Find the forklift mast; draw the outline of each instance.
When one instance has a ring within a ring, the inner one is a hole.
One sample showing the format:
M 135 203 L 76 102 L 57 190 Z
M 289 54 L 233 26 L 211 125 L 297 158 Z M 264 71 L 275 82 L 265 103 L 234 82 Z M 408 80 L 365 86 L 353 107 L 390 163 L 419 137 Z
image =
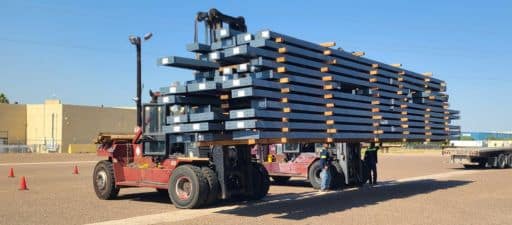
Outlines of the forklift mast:
M 229 25 L 229 29 L 236 30 L 242 32 L 246 32 L 247 28 L 244 17 L 241 16 L 237 17 L 226 15 L 214 8 L 213 8 L 206 12 L 198 12 L 195 19 L 194 28 L 194 43 L 198 43 L 198 23 L 203 22 L 205 26 L 204 30 L 205 36 L 205 42 L 210 44 L 216 39 L 216 35 L 215 30 L 223 28 L 224 23 Z

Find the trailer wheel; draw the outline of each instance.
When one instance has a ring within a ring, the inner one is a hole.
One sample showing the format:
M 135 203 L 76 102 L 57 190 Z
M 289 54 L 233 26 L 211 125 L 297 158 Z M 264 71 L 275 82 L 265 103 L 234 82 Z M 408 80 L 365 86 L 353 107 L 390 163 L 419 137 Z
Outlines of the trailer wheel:
M 250 197 L 250 199 L 255 200 L 259 200 L 265 197 L 268 193 L 270 185 L 270 182 L 269 175 L 265 167 L 258 163 L 253 163 L 253 171 L 254 175 L 252 176 L 254 188 L 254 192 Z
M 310 167 L 308 173 L 308 178 L 310 183 L 315 189 L 319 189 L 321 185 L 321 181 L 320 174 L 322 170 L 322 166 L 320 161 L 318 160 L 317 159 Z
M 207 179 L 209 187 L 209 191 L 207 199 L 205 203 L 205 205 L 209 205 L 213 204 L 219 199 L 220 189 L 220 184 L 218 180 L 217 173 L 216 175 L 215 171 L 210 168 L 205 166 L 205 167 L 200 168 L 205 178 Z
M 115 179 L 112 162 L 104 160 L 97 163 L 94 169 L 93 176 L 93 184 L 96 195 L 101 199 L 108 200 L 116 198 L 118 194 L 120 189 L 115 185 Z
M 170 198 L 174 205 L 178 208 L 182 208 L 186 209 L 197 208 L 204 204 L 207 198 L 209 189 L 208 181 L 203 175 L 200 168 L 196 166 L 190 165 L 183 165 L 178 167 L 172 172 L 169 183 L 169 194 Z
M 272 179 L 275 183 L 280 184 L 284 184 L 288 182 L 291 178 L 290 176 L 272 176 Z
M 507 159 L 506 159 L 507 157 L 503 154 L 499 154 L 498 159 L 498 163 L 497 167 L 501 169 L 505 168 L 507 164 Z
M 508 168 L 512 168 L 512 154 L 509 154 L 507 158 L 508 159 L 507 162 L 507 166 Z

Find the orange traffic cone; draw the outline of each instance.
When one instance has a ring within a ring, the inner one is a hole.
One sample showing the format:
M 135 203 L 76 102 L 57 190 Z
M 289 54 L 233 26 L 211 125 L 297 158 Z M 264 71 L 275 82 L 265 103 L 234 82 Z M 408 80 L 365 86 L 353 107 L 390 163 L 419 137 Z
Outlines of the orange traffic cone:
M 8 176 L 10 178 L 14 178 L 15 177 L 13 168 L 11 166 Z
M 25 176 L 22 176 L 20 182 L 20 186 L 19 190 L 28 190 L 26 181 Z
M 78 165 L 75 165 L 73 170 L 73 174 L 77 174 L 75 175 L 79 174 L 79 170 L 77 166 Z

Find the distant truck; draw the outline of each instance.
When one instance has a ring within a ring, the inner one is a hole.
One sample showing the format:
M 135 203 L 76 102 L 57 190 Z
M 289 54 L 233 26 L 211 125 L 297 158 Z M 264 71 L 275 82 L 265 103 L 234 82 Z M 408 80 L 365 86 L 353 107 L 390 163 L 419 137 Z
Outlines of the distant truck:
M 450 163 L 461 164 L 466 168 L 502 168 L 512 168 L 512 147 L 493 148 L 491 147 L 459 147 L 457 148 L 447 148 L 443 150 L 443 155 L 450 155 Z

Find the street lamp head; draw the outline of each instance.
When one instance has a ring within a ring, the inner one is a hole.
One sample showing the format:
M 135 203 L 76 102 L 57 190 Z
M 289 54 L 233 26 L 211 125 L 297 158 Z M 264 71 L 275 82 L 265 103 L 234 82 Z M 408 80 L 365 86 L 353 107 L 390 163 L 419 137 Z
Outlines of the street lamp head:
M 153 35 L 150 31 L 149 33 L 145 34 L 143 38 L 144 38 L 145 41 L 149 40 Z
M 139 45 L 141 41 L 140 37 L 134 36 L 135 35 L 130 35 L 129 38 L 131 44 L 135 45 Z

